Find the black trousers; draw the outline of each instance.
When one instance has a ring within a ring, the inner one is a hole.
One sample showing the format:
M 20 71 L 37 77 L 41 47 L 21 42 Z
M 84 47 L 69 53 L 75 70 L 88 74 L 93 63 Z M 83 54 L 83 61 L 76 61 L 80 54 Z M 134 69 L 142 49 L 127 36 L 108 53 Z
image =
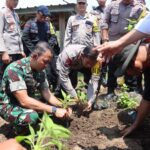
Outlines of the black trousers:
M 108 79 L 107 83 L 108 89 L 108 93 L 110 93 L 114 92 L 114 91 L 117 86 L 117 76 L 116 78 L 114 74 L 120 64 L 124 62 L 121 62 L 120 57 L 122 54 L 122 52 L 118 54 L 113 57 L 110 61 L 108 65 L 109 69 L 108 70 Z M 137 86 L 141 84 L 137 82 L 139 81 L 140 82 L 141 82 L 139 77 L 135 76 L 128 75 L 127 73 L 124 74 L 125 78 L 125 83 L 128 87 L 130 92 L 131 91 L 138 91 L 139 87 Z M 130 45 L 129 48 L 131 48 Z
M 91 69 L 81 68 L 83 69 L 77 70 L 71 70 L 69 74 L 69 77 L 71 81 L 73 87 L 76 88 L 78 81 L 78 72 L 84 73 L 83 74 L 84 78 L 84 81 L 87 85 L 89 83 L 92 73 L 91 74 Z M 65 90 L 61 85 L 58 79 L 57 85 L 58 85 L 56 89 L 54 94 L 55 96 L 60 98 L 63 99 L 63 97 L 61 93 L 61 88 L 64 92 Z

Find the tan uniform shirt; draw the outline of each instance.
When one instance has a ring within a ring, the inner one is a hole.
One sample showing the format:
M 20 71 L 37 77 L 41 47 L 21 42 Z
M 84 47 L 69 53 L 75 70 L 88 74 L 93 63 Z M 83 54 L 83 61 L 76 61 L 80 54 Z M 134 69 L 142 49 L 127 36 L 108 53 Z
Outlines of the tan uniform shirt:
M 70 44 L 79 44 L 87 46 L 99 45 L 100 43 L 99 34 L 100 34 L 98 29 L 99 27 L 98 23 L 95 16 L 91 14 L 87 13 L 85 16 L 81 16 L 78 14 L 70 17 L 68 21 L 65 33 L 64 46 L 65 47 L 66 47 Z
M 129 23 L 127 19 L 138 19 L 142 11 L 142 6 L 140 5 L 134 5 L 132 4 L 126 5 L 121 1 L 115 1 L 106 7 L 103 20 L 101 27 L 101 29 L 108 29 L 109 31 L 109 37 L 112 42 L 112 40 L 116 40 L 118 39 L 122 36 L 127 33 L 127 30 L 125 30 Z
M 7 51 L 9 55 L 10 54 L 19 54 L 23 51 L 23 47 L 21 39 L 21 32 L 19 22 L 19 18 L 15 11 L 11 11 L 10 9 L 6 7 L 7 8 L 2 8 L 2 10 L 0 10 L 0 52 L 2 52 Z
M 79 45 L 75 44 L 77 45 L 70 45 L 65 48 L 59 55 L 57 61 L 57 68 L 59 76 L 60 82 L 60 83 L 63 87 L 68 93 L 69 94 L 73 97 L 77 97 L 77 94 L 71 83 L 69 76 L 69 74 L 71 70 L 76 70 L 81 69 L 83 68 L 82 61 L 80 56 L 82 52 L 85 47 L 84 45 Z M 94 101 L 96 97 L 96 93 L 98 85 L 99 75 L 99 71 L 95 71 L 93 72 L 94 69 L 91 68 L 92 70 L 92 75 L 88 85 L 88 89 L 87 93 L 88 97 L 88 101 L 93 102 L 95 102 Z M 100 69 L 99 64 L 98 66 L 98 70 Z

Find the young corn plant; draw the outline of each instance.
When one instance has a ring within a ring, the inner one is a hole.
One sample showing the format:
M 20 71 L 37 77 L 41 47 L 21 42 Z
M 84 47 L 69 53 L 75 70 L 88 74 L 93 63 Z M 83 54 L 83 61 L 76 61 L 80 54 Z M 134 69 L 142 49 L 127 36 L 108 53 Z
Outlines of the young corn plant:
M 84 91 L 85 87 L 85 83 L 83 81 L 79 80 L 79 82 L 77 90 L 77 94 L 79 101 L 79 103 L 83 104 L 87 104 L 87 94 L 85 94 L 85 89 Z
M 87 104 L 87 96 L 83 91 L 79 90 L 77 90 L 77 94 L 79 101 L 79 103 L 83 104 Z
M 136 107 L 138 104 L 137 100 L 133 97 L 130 97 L 127 91 L 128 89 L 127 85 L 123 84 L 123 86 L 121 88 L 121 93 L 119 94 L 117 103 L 119 107 L 124 108 L 132 109 Z
M 58 99 L 61 101 L 62 105 L 62 107 L 66 109 L 73 105 L 76 101 L 77 100 L 72 99 L 70 95 L 66 94 L 62 89 L 61 92 L 63 96 L 63 101 L 62 99 Z
M 71 134 L 69 130 L 61 126 L 54 123 L 53 122 L 50 118 L 45 112 L 44 114 L 41 121 L 40 125 L 40 129 L 37 131 L 35 131 L 29 124 L 30 135 L 26 136 L 17 136 L 16 139 L 18 142 L 22 142 L 24 141 L 25 143 L 30 145 L 31 149 L 32 150 L 53 150 L 54 147 L 57 147 L 58 150 L 62 150 L 65 149 L 65 145 L 62 143 L 69 138 Z

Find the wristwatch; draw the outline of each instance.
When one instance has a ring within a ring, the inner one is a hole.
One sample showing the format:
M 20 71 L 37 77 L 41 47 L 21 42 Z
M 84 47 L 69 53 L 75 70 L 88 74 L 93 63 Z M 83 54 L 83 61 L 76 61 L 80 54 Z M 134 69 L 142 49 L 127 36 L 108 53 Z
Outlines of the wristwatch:
M 52 114 L 55 114 L 57 110 L 57 107 L 53 106 L 52 107 Z

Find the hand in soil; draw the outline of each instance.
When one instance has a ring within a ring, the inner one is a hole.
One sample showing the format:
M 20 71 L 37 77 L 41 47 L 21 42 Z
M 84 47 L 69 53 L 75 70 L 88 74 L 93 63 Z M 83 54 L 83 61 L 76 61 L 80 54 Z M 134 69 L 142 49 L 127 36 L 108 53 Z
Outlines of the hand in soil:
M 124 137 L 125 137 L 132 133 L 136 128 L 134 125 L 130 125 L 132 126 L 125 128 L 121 131 L 121 135 Z
M 62 108 L 58 108 L 55 114 L 56 117 L 60 118 L 64 118 L 68 112 L 67 111 L 67 110 Z
M 70 118 L 72 115 L 72 109 L 71 108 L 67 108 L 66 118 Z
M 82 111 L 85 112 L 90 112 L 92 108 L 92 103 L 90 102 L 88 102 L 87 107 Z

